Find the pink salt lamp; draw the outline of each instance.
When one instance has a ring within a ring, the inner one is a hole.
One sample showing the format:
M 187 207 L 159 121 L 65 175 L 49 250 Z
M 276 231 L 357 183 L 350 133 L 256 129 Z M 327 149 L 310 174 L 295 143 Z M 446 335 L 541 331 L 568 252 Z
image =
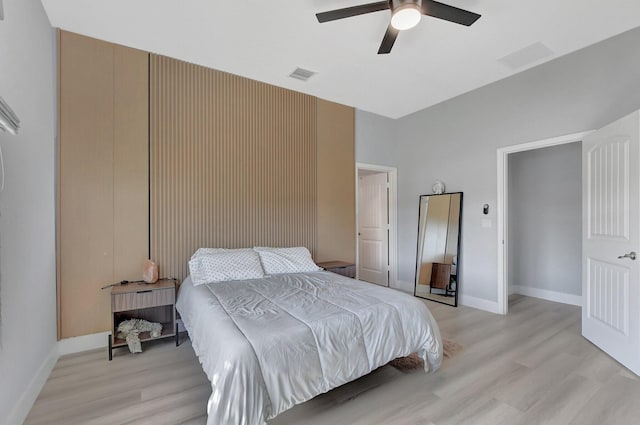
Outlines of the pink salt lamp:
M 156 263 L 149 259 L 144 262 L 143 277 L 144 282 L 149 283 L 154 283 L 158 281 L 158 267 Z

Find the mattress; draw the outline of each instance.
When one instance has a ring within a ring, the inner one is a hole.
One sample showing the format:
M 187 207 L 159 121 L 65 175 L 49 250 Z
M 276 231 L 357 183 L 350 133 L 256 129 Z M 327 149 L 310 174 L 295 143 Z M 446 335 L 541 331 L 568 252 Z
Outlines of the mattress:
M 211 383 L 212 391 L 207 408 L 209 425 L 260 425 L 297 404 L 365 375 L 395 358 L 416 352 L 424 361 L 425 372 L 436 370 L 441 364 L 443 350 L 438 327 L 427 307 L 418 299 L 398 291 L 344 277 L 330 272 L 319 272 L 273 275 L 260 279 L 216 283 L 194 286 L 189 277 L 182 283 L 176 304 L 197 356 Z

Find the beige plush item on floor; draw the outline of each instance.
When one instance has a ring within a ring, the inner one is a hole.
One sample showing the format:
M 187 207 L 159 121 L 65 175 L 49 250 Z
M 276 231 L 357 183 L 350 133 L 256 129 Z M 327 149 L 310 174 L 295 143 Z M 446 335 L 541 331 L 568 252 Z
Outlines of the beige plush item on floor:
M 417 353 L 413 353 L 408 356 L 395 359 L 388 364 L 400 370 L 412 370 L 421 368 L 425 365 Z M 451 340 L 443 339 L 444 356 L 450 358 L 451 358 L 458 354 L 463 348 L 461 345 Z
M 443 338 L 444 356 L 450 358 L 456 356 L 459 352 L 463 350 L 463 346 L 459 344 L 454 341 L 446 339 Z

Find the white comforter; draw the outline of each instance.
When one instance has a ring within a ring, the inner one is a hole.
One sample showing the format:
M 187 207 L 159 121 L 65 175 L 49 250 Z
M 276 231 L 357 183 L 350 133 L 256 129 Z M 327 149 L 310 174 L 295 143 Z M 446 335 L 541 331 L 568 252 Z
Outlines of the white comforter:
M 424 361 L 426 371 L 438 369 L 443 352 L 437 324 L 424 304 L 415 298 L 400 292 L 326 272 L 275 275 L 260 279 L 193 286 L 189 277 L 181 285 L 176 307 L 191 338 L 193 347 L 212 385 L 212 392 L 208 405 L 208 425 L 259 425 L 297 404 L 364 375 L 398 357 L 417 352 Z

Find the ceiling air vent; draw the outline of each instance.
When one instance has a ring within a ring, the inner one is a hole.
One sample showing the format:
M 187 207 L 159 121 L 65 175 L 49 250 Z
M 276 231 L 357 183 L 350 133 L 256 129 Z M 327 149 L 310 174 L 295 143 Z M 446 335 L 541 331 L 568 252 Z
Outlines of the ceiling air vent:
M 298 79 L 299 80 L 306 81 L 312 76 L 316 74 L 315 72 L 301 68 L 296 68 L 289 76 L 292 78 Z

